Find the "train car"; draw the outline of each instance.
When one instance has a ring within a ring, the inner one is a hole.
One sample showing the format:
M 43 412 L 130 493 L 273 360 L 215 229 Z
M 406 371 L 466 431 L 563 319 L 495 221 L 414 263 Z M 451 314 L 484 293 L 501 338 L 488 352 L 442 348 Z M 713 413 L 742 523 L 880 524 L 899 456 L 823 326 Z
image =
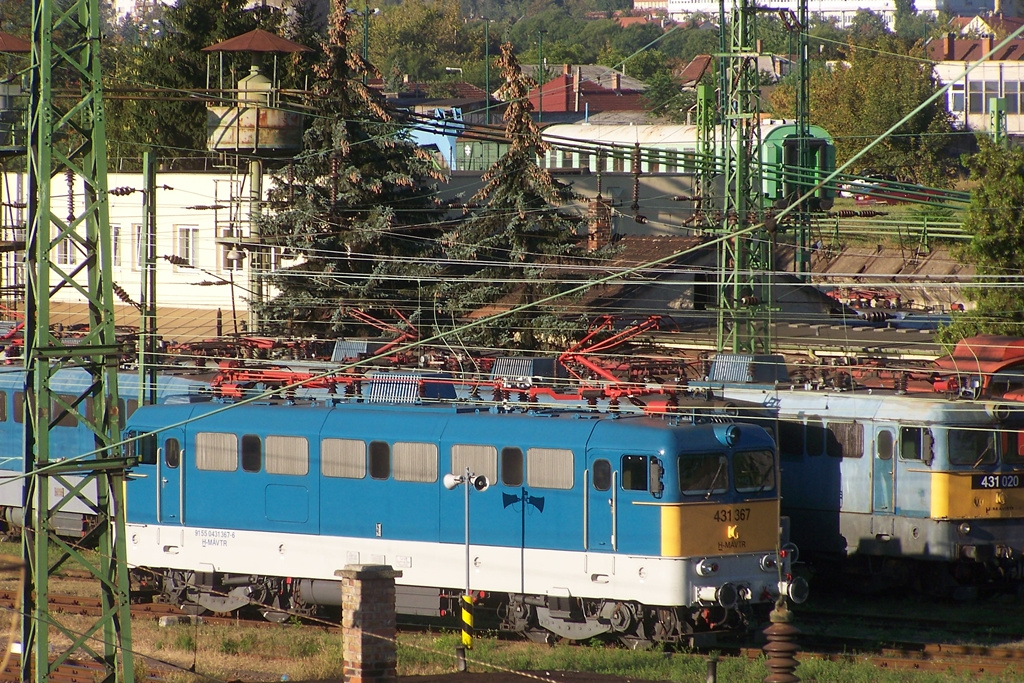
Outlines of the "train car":
M 17 535 L 24 522 L 23 501 L 24 428 L 25 408 L 25 371 L 21 365 L 0 366 L 0 527 L 5 535 Z M 51 459 L 72 457 L 93 451 L 95 447 L 94 433 L 68 414 L 50 433 Z M 92 510 L 83 500 L 75 499 L 66 503 L 52 519 L 59 534 L 70 537 L 81 537 L 90 527 Z M 70 398 L 80 395 L 90 384 L 89 374 L 82 368 L 58 370 L 49 382 L 54 391 Z M 138 407 L 138 373 L 118 373 L 118 383 L 120 388 L 118 412 L 123 420 Z M 201 387 L 209 387 L 206 381 L 167 375 L 159 377 L 157 384 L 157 399 L 161 400 L 168 395 L 180 396 Z M 64 497 L 68 490 L 53 477 L 48 500 L 57 501 Z M 97 500 L 94 492 L 85 494 L 92 500 Z
M 843 560 L 842 567 L 861 579 L 861 587 L 913 586 L 931 594 L 969 597 L 985 587 L 1010 588 L 1021 586 L 1024 539 L 1024 413 L 1010 404 L 873 390 L 822 390 L 788 383 L 752 384 L 723 381 L 708 383 L 723 398 L 755 403 L 771 409 L 777 416 L 784 514 L 791 519 L 791 535 L 804 551 L 804 558 L 812 561 Z M 712 377 L 731 374 L 712 367 Z
M 704 161 L 698 145 L 699 128 L 694 125 L 672 124 L 619 124 L 580 123 L 550 125 L 543 128 L 542 135 L 549 148 L 539 160 L 540 165 L 553 173 L 603 176 L 602 194 L 614 198 L 615 174 L 638 176 L 640 184 L 656 186 L 664 191 L 667 186 L 659 178 L 678 177 L 674 194 L 689 194 L 692 190 L 692 181 Z M 773 203 L 783 206 L 803 193 L 803 189 L 825 179 L 835 168 L 835 144 L 826 130 L 818 126 L 810 126 L 806 143 L 809 161 L 805 172 L 799 162 L 799 129 L 793 121 L 766 120 L 762 123 L 757 158 L 761 166 L 762 192 L 767 206 Z M 505 151 L 502 143 L 471 138 L 459 139 L 457 148 L 465 151 L 458 170 L 485 170 Z M 831 184 L 817 189 L 811 199 L 812 209 L 830 210 L 835 198 L 835 188 Z M 598 191 L 583 177 L 572 179 L 573 186 L 593 196 Z M 644 213 L 649 213 L 653 197 L 647 199 L 641 186 L 638 197 Z M 630 196 L 632 189 L 626 186 L 627 193 L 623 199 Z M 679 213 L 680 205 L 676 202 L 673 211 Z
M 599 414 L 568 410 L 507 411 L 463 406 L 336 402 L 232 405 L 216 402 L 142 407 L 129 419 L 124 436 L 139 461 L 127 484 L 128 552 L 136 597 L 173 603 L 192 613 L 228 612 L 255 604 L 269 620 L 329 612 L 340 604 L 337 572 L 347 565 L 386 564 L 400 570 L 396 604 L 400 615 L 437 618 L 455 614 L 467 571 L 472 592 L 505 629 L 535 639 L 617 637 L 635 647 L 656 642 L 702 644 L 747 628 L 783 594 L 798 602 L 806 596 L 806 581 L 790 574 L 791 549 L 781 548 L 777 462 L 772 437 L 759 426 Z M 465 490 L 447 490 L 444 476 L 466 474 L 487 490 L 470 492 L 469 535 L 471 566 L 467 568 Z

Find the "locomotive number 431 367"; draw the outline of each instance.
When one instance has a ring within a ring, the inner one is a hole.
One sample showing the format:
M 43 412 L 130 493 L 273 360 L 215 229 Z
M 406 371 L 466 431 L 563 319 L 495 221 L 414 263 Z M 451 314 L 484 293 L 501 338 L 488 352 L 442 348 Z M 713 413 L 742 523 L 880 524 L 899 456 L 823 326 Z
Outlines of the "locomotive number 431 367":
M 723 508 L 715 512 L 714 517 L 715 521 L 722 522 L 740 522 L 745 521 L 750 518 L 751 511 L 750 508 Z

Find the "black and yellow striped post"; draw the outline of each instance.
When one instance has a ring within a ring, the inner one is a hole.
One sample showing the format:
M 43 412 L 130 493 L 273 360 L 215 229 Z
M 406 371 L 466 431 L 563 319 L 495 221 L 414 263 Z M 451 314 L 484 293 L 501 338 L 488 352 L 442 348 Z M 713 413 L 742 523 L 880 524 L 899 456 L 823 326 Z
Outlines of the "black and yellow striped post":
M 472 638 L 474 622 L 473 609 L 474 611 L 474 603 L 473 596 L 467 593 L 462 595 L 462 608 L 461 612 L 462 620 L 462 643 L 466 649 L 472 649 Z

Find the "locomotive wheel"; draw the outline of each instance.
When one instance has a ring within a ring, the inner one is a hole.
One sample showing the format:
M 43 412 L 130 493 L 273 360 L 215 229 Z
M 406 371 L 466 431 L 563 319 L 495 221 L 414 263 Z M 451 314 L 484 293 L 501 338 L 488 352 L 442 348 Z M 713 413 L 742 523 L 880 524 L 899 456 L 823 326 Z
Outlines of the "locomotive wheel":
M 209 611 L 203 606 L 190 602 L 179 605 L 179 609 L 185 614 L 193 616 L 200 616 L 205 614 Z
M 286 622 L 292 615 L 287 612 L 269 609 L 263 609 L 259 612 L 267 621 L 280 624 Z
M 534 643 L 552 645 L 558 642 L 560 639 L 556 634 L 541 628 L 532 627 L 524 630 L 523 635 L 529 640 Z

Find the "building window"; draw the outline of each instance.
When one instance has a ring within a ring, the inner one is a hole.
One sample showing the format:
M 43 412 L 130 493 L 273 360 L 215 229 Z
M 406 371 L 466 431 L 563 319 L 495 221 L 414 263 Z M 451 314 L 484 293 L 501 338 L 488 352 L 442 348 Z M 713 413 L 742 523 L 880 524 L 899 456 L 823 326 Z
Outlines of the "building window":
M 56 248 L 56 260 L 59 265 L 72 265 L 76 263 L 75 254 L 75 247 L 73 241 L 69 238 L 64 238 L 59 241 Z
M 119 244 L 120 238 L 120 226 L 116 224 L 111 224 L 111 245 L 112 265 L 116 267 L 121 265 Z
M 999 97 L 999 81 L 970 81 L 968 84 L 968 113 L 972 114 L 989 113 L 989 99 L 995 97 Z
M 196 266 L 196 251 L 198 226 L 178 226 L 178 247 L 177 256 L 183 261 L 183 265 Z
M 1020 113 L 1020 82 L 1008 81 L 1003 83 L 1004 91 L 1004 95 L 1006 102 L 1006 113 L 1009 115 L 1015 115 Z
M 950 112 L 963 112 L 965 108 L 965 87 L 963 83 L 957 83 L 952 85 L 950 92 Z

